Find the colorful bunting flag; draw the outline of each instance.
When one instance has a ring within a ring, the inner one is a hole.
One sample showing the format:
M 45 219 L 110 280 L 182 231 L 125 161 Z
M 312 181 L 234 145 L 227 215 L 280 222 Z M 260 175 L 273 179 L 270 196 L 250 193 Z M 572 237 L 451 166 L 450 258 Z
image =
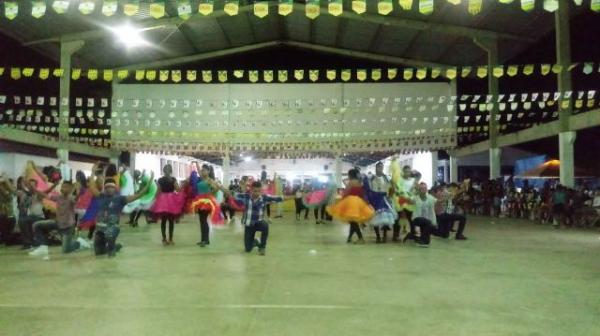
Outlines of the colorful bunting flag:
M 81 76 L 81 69 L 72 69 L 71 76 L 72 79 L 74 80 L 78 80 Z
M 203 70 L 202 73 L 202 80 L 207 83 L 208 83 L 212 82 L 213 78 L 212 71 L 210 70 Z
M 411 68 L 405 68 L 403 72 L 403 79 L 406 80 L 411 80 L 413 76 L 414 72 L 415 71 Z
M 226 0 L 224 7 L 224 12 L 230 16 L 237 15 L 239 11 L 239 0 Z
M 319 76 L 319 70 L 309 70 L 309 79 L 314 82 L 318 80 Z
M 469 14 L 474 15 L 476 15 L 480 13 L 482 8 L 482 0 L 469 0 L 468 6 L 468 10 Z
M 114 15 L 117 11 L 118 7 L 118 1 L 116 0 L 105 0 L 102 7 L 102 14 L 106 16 L 110 16 Z
M 98 76 L 98 70 L 94 69 L 89 69 L 87 73 L 87 78 L 90 80 L 96 80 Z
M 522 10 L 529 12 L 533 10 L 535 6 L 535 0 L 520 0 Z
M 416 78 L 420 80 L 423 80 L 427 75 L 427 68 L 418 68 L 416 72 Z
M 559 4 L 558 0 L 544 0 L 543 5 L 544 10 L 545 10 L 549 12 L 554 12 L 558 9 L 559 5 Z
M 168 81 L 169 80 L 170 72 L 169 70 L 159 70 L 158 75 L 159 77 L 159 81 L 164 82 Z M 156 71 L 154 70 L 149 70 L 147 71 L 146 72 L 146 78 L 150 80 L 154 80 L 155 77 L 156 79 Z M 149 72 L 150 74 L 151 72 L 153 79 L 149 79 L 148 76 Z
M 366 0 L 352 0 L 352 10 L 358 14 L 362 14 L 366 12 Z M 343 11 L 343 8 L 340 12 L 340 15 Z
M 434 79 L 438 78 L 440 76 L 441 72 L 441 68 L 437 67 L 433 67 L 431 71 L 431 78 Z
M 239 79 L 243 78 L 244 76 L 244 70 L 234 70 L 233 74 L 235 75 L 233 76 Z
M 351 70 L 349 69 L 343 69 L 341 73 L 341 79 L 345 82 L 349 81 L 351 78 Z
M 256 1 L 254 4 L 254 13 L 257 17 L 262 18 L 266 17 L 269 13 L 269 2 L 267 1 Z
M 52 7 L 55 12 L 59 14 L 63 14 L 68 10 L 69 6 L 69 1 L 61 0 L 57 0 L 53 1 Z
M 358 69 L 356 75 L 358 80 L 361 81 L 365 81 L 367 77 L 367 73 L 366 69 Z
M 497 66 L 494 66 L 493 71 L 493 76 L 497 78 L 499 78 L 503 76 L 504 74 L 504 67 L 501 65 Z
M 253 83 L 256 83 L 259 79 L 259 74 L 257 70 L 250 70 L 248 71 L 249 77 L 249 81 Z
M 219 70 L 218 73 L 218 80 L 222 83 L 226 82 L 228 79 L 228 74 L 227 70 Z
M 294 78 L 298 81 L 300 81 L 304 79 L 304 70 L 299 69 L 294 71 Z
M 551 65 L 549 64 L 542 64 L 541 67 L 541 74 L 545 76 L 546 75 L 551 71 Z
M 551 69 L 553 73 L 558 74 L 562 72 L 563 68 L 563 66 L 559 64 L 554 64 Z
M 335 80 L 337 75 L 337 71 L 332 69 L 328 69 L 326 72 L 326 78 L 331 81 Z
M 123 8 L 123 10 L 124 14 L 128 16 L 132 16 L 138 13 L 139 9 L 139 0 L 128 0 L 125 4 Z M 106 0 L 105 0 L 105 4 L 106 2 Z
M 150 4 L 149 8 L 150 16 L 154 18 L 154 19 L 158 19 L 164 17 L 165 15 L 165 1 L 163 0 L 155 0 Z
M 477 74 L 476 72 L 477 77 L 482 78 L 483 78 L 487 77 L 488 73 L 488 67 L 486 66 L 479 66 L 477 69 Z M 465 77 L 464 75 L 463 77 Z
M 390 80 L 392 80 L 396 78 L 397 74 L 397 68 L 388 68 L 387 71 L 387 78 Z
M 191 82 L 195 82 L 197 78 L 197 71 L 195 70 L 188 70 L 186 73 L 186 77 L 187 81 Z
M 109 70 L 104 70 L 103 73 L 103 80 L 108 82 L 113 80 L 113 70 Z
M 118 70 L 117 74 L 117 78 L 119 78 L 121 80 L 126 79 L 129 75 L 129 71 L 127 70 Z
M 446 69 L 446 77 L 451 80 L 455 79 L 457 75 L 457 69 L 455 68 L 450 68 Z
M 263 72 L 263 78 L 265 82 L 270 83 L 272 82 L 274 77 L 273 74 L 273 70 L 266 70 L 264 71 Z
M 419 5 L 419 12 L 424 15 L 429 15 L 433 13 L 434 7 L 434 1 L 432 0 L 420 0 Z
M 310 19 L 314 19 L 320 15 L 320 0 L 308 0 L 306 1 L 305 10 L 305 15 Z
M 50 70 L 47 68 L 43 68 L 39 70 L 39 78 L 44 80 L 48 79 L 48 78 L 50 74 Z
M 379 81 L 381 78 L 381 69 L 377 68 L 371 70 L 371 79 L 375 81 Z
M 284 16 L 290 15 L 289 14 L 293 11 L 293 0 L 279 0 L 278 10 L 278 14 Z
M 183 19 L 186 20 L 190 18 L 192 11 L 192 9 L 191 4 L 189 0 L 180 0 L 182 1 L 178 1 L 177 12 L 178 10 L 178 16 Z
M 5 3 L 4 1 L 5 16 L 7 19 L 12 20 L 18 15 L 19 7 L 18 3 L 15 1 L 6 1 Z
M 54 69 L 52 74 L 53 74 L 54 77 L 61 78 L 64 74 L 64 69 L 60 68 L 55 68 L 57 69 Z
M 281 82 L 287 82 L 288 78 L 288 74 L 287 70 L 278 70 L 278 81 Z
M 83 0 L 79 3 L 78 10 L 84 15 L 88 15 L 92 13 L 95 9 L 95 1 L 93 0 Z
M 534 65 L 532 64 L 528 64 L 524 66 L 523 70 L 523 74 L 524 74 L 528 76 L 532 74 L 533 74 L 534 70 Z
M 461 77 L 464 78 L 468 77 L 472 70 L 472 67 L 470 66 L 463 66 L 461 70 Z
M 399 0 L 399 4 L 402 9 L 408 11 L 412 9 L 413 4 L 413 0 Z M 422 1 L 424 0 L 420 0 L 418 1 Z
M 46 2 L 44 1 L 31 1 L 32 7 L 31 14 L 34 18 L 38 19 L 45 15 L 46 11 Z
M 214 7 L 213 0 L 200 0 L 199 7 L 199 13 L 203 14 L 204 15 L 208 15 L 212 13 L 213 13 Z
M 378 3 L 378 13 L 382 15 L 387 15 L 393 11 L 393 0 L 379 0 Z
M 135 73 L 135 79 L 136 81 L 140 81 L 144 79 L 145 75 L 145 70 L 136 70 Z
M 15 80 L 16 80 L 20 79 L 22 75 L 21 70 L 20 68 L 11 68 L 11 75 L 10 77 Z

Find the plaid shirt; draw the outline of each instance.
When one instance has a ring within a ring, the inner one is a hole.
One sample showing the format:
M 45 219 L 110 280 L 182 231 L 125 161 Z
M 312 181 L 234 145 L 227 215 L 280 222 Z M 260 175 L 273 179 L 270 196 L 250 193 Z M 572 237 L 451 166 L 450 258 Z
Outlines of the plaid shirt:
M 246 209 L 243 214 L 241 221 L 242 224 L 246 226 L 250 226 L 254 225 L 258 222 L 263 220 L 264 214 L 264 209 L 267 203 L 275 203 L 282 202 L 284 198 L 277 196 L 261 195 L 258 199 L 254 200 L 252 199 L 250 194 L 246 193 L 235 194 L 235 199 L 239 201 L 244 203 Z

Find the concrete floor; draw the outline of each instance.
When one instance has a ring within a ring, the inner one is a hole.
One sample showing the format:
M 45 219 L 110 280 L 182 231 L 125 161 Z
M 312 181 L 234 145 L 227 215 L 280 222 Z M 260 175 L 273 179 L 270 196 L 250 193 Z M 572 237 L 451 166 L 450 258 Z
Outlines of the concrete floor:
M 267 256 L 242 253 L 242 228 L 233 226 L 213 231 L 212 246 L 202 249 L 196 246 L 198 230 L 195 218 L 189 217 L 175 227 L 176 246 L 164 248 L 160 243 L 160 228 L 156 224 L 135 229 L 124 227 L 120 239 L 125 245 L 123 253 L 112 259 L 93 257 L 89 251 L 60 256 L 58 247 L 51 248 L 52 259 L 48 261 L 30 257 L 13 247 L 0 249 L 0 335 L 362 335 L 600 335 L 600 234 L 596 231 L 556 230 L 522 221 L 470 218 L 466 234 L 471 239 L 465 242 L 434 239 L 429 250 L 401 244 L 375 245 L 371 234 L 367 245 L 346 245 L 345 240 L 347 226 L 339 224 L 317 225 L 312 221 L 277 220 L 272 224 Z

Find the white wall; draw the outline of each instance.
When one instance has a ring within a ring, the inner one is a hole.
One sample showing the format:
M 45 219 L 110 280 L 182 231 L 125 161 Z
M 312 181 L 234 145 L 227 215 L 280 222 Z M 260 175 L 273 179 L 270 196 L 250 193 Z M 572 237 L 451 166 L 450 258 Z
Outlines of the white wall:
M 145 153 L 138 152 L 134 154 L 133 168 L 141 171 L 145 170 L 154 172 L 154 176 L 157 178 L 162 176 L 161 163 L 161 159 L 177 162 L 181 165 L 186 165 L 191 166 L 192 162 L 195 161 L 199 162 L 200 164 L 207 163 L 213 166 L 215 171 L 215 177 L 220 180 L 222 179 L 222 168 L 219 166 L 211 164 L 202 160 L 196 159 L 192 157 L 186 156 L 165 155 Z M 189 178 L 188 174 L 180 174 L 174 171 L 173 176 L 181 180 Z
M 27 162 L 31 160 L 35 162 L 36 166 L 42 167 L 47 166 L 56 166 L 58 163 L 58 159 L 39 156 L 16 153 L 2 152 L 0 154 L 0 171 L 5 173 L 12 178 L 16 178 L 23 174 Z M 69 166 L 72 171 L 72 176 L 74 179 L 74 174 L 77 170 L 81 170 L 88 176 L 90 175 L 93 164 L 75 161 L 69 161 Z
M 299 159 L 295 160 L 289 159 L 267 159 L 253 160 L 249 162 L 242 162 L 236 165 L 232 165 L 230 171 L 230 178 L 232 179 L 247 175 L 248 176 L 260 177 L 262 170 L 261 166 L 265 164 L 268 178 L 272 178 L 274 173 L 284 176 L 289 180 L 293 180 L 303 175 L 316 177 L 327 174 L 335 175 L 335 159 L 329 159 L 321 158 L 319 159 Z M 342 161 L 342 173 L 346 173 L 353 165 Z M 323 169 L 326 164 L 328 166 L 328 170 Z
M 501 164 L 504 166 L 514 166 L 517 160 L 534 156 L 539 155 L 539 154 L 532 152 L 522 150 L 517 148 L 509 147 L 503 147 L 501 150 Z M 468 156 L 458 158 L 457 162 L 459 166 L 489 166 L 489 154 L 486 150 L 485 152 L 478 153 Z

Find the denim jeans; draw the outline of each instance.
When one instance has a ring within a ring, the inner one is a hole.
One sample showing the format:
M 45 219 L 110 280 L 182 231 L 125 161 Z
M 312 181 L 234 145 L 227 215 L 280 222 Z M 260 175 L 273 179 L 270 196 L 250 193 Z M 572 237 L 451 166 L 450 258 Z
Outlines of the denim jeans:
M 262 249 L 266 248 L 267 240 L 269 231 L 269 227 L 267 222 L 263 221 L 259 221 L 253 225 L 245 226 L 244 236 L 245 250 L 247 252 L 251 252 L 254 247 L 255 235 L 257 231 L 262 232 L 259 246 L 258 247 Z
M 34 245 L 33 224 L 38 221 L 44 220 L 44 218 L 39 216 L 21 216 L 18 223 L 22 237 L 23 245 Z
M 115 225 L 108 225 L 97 223 L 96 230 L 94 240 L 94 248 L 96 256 L 107 254 L 110 256 L 114 256 L 116 251 L 116 241 L 118 236 L 120 232 L 120 228 Z
M 74 234 L 74 228 L 73 226 L 66 228 L 59 228 L 57 222 L 54 220 L 42 220 L 34 223 L 33 228 L 34 233 L 36 242 L 40 245 L 47 245 L 46 236 L 50 231 L 56 230 L 60 233 L 62 240 L 62 253 L 70 253 L 80 248 L 80 243 L 73 240 Z

